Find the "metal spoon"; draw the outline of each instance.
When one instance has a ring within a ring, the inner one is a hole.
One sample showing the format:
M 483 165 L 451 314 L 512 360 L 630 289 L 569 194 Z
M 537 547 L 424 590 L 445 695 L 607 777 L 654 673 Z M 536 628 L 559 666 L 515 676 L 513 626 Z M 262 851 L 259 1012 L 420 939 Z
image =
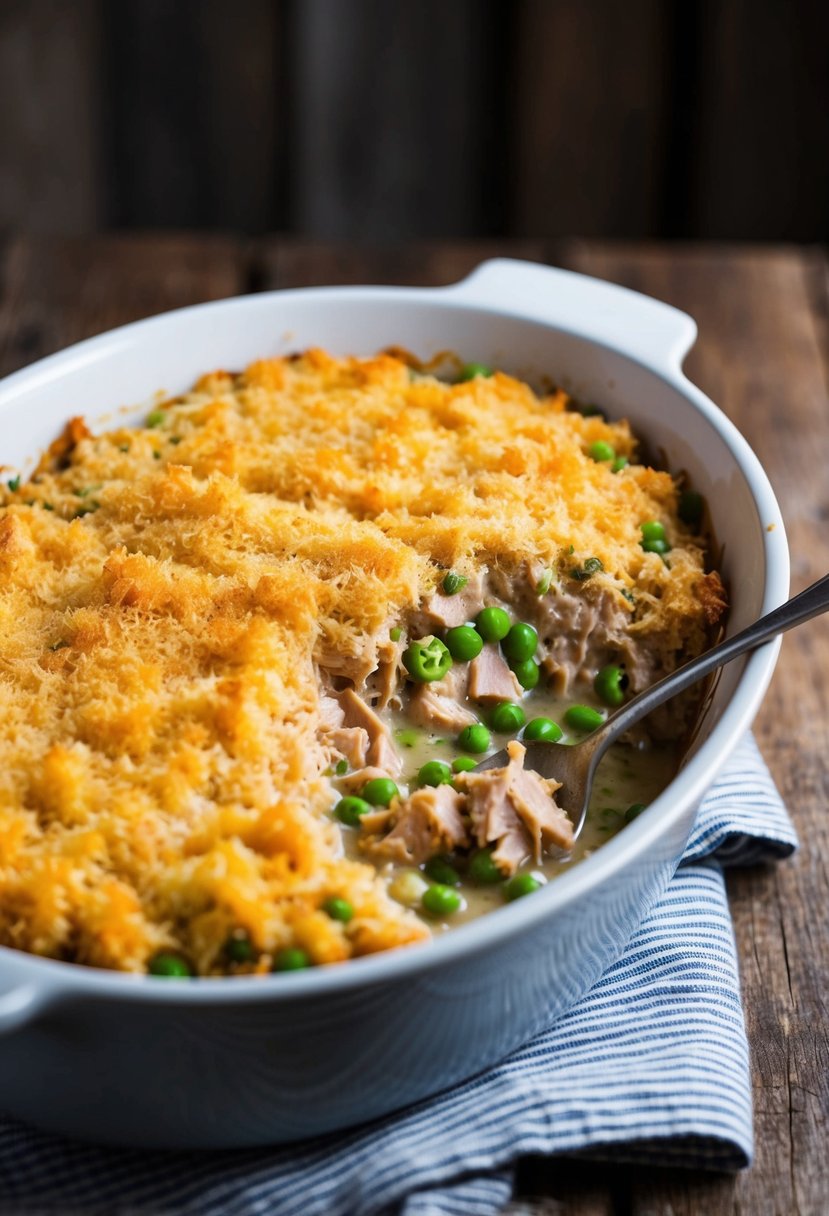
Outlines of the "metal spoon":
M 605 722 L 582 741 L 575 744 L 532 742 L 527 745 L 525 767 L 563 784 L 555 795 L 557 804 L 568 814 L 574 826 L 574 839 L 581 832 L 585 819 L 593 781 L 598 764 L 609 747 L 629 728 L 654 709 L 720 667 L 787 630 L 829 610 L 829 574 L 775 610 L 759 619 L 742 631 L 682 666 L 639 694 L 612 714 Z M 509 760 L 506 750 L 500 750 L 477 765 L 475 772 L 505 766 Z

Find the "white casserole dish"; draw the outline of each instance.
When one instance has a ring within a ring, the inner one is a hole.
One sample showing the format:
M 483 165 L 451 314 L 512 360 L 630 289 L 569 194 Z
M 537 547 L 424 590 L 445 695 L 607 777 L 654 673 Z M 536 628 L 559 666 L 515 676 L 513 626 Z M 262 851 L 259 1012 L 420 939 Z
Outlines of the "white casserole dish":
M 496 1061 L 568 1009 L 616 958 L 669 880 L 681 856 L 701 797 L 753 718 L 772 675 L 779 641 L 724 670 L 682 771 L 639 819 L 586 861 L 535 894 L 427 944 L 306 973 L 174 983 L 63 964 L 0 948 L 0 1107 L 49 1129 L 104 1141 L 159 1147 L 225 1147 L 282 1142 L 365 1121 L 456 1083 Z M 709 503 L 723 553 L 721 568 L 731 596 L 729 634 L 783 602 L 788 593 L 788 556 L 782 519 L 768 480 L 747 443 L 719 410 L 682 375 L 681 363 L 697 332 L 687 315 L 641 295 L 586 277 L 517 261 L 487 262 L 461 284 L 439 289 L 346 288 L 275 292 L 199 306 L 143 321 L 92 339 L 13 375 L 0 385 L 0 462 L 26 470 L 72 415 L 83 413 L 92 423 L 125 404 L 137 422 L 155 391 L 181 392 L 206 369 L 242 367 L 253 359 L 318 345 L 336 354 L 372 353 L 388 345 L 404 346 L 424 359 L 446 348 L 536 381 L 548 376 L 616 417 L 625 416 L 674 471 L 685 469 Z

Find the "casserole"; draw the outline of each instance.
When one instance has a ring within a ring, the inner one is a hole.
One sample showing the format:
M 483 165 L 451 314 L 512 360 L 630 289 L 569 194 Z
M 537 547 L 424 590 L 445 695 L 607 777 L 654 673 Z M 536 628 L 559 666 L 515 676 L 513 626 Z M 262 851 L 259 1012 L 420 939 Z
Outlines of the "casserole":
M 322 972 L 256 981 L 209 981 L 167 988 L 138 977 L 102 974 L 3 951 L 0 955 L 0 1084 L 10 1111 L 62 1131 L 123 1142 L 171 1147 L 265 1143 L 294 1138 L 364 1120 L 444 1087 L 488 1065 L 565 1010 L 616 957 L 670 876 L 684 845 L 699 798 L 755 711 L 772 670 L 775 646 L 723 675 L 682 773 L 631 829 L 538 895 L 432 944 Z M 241 366 L 255 357 L 321 343 L 336 353 L 366 353 L 401 342 L 424 359 L 447 345 L 532 380 L 549 373 L 571 391 L 629 419 L 674 470 L 684 468 L 709 501 L 725 556 L 723 571 L 732 589 L 732 630 L 783 600 L 788 582 L 785 540 L 775 501 L 755 458 L 727 421 L 681 376 L 679 361 L 694 337 L 694 323 L 673 309 L 580 276 L 495 261 L 456 287 L 434 291 L 365 289 L 279 293 L 186 310 L 93 340 L 10 378 L 0 392 L 5 434 L 3 460 L 21 462 L 47 446 L 70 414 L 83 412 L 92 420 L 115 400 L 144 401 L 159 387 L 178 393 L 206 366 Z M 163 1092 L 154 1081 L 164 1071 Z

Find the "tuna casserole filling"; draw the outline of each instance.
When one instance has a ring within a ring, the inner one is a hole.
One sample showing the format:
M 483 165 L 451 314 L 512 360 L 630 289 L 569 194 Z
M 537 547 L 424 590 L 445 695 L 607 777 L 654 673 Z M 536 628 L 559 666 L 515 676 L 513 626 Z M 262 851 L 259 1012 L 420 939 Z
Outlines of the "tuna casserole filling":
M 74 418 L 28 482 L 10 476 L 0 511 L 0 943 L 47 956 L 108 968 L 168 975 L 245 973 L 331 963 L 417 941 L 464 911 L 466 889 L 496 890 L 512 899 L 542 881 L 545 859 L 569 853 L 573 827 L 555 802 L 555 786 L 524 767 L 524 738 L 553 738 L 550 697 L 571 704 L 560 726 L 573 739 L 597 716 L 702 650 L 726 606 L 720 579 L 706 569 L 698 506 L 670 475 L 641 464 L 628 424 L 576 409 L 562 390 L 540 395 L 507 374 L 478 375 L 448 383 L 391 354 L 340 360 L 314 349 L 301 356 L 256 362 L 241 374 L 207 374 L 184 396 L 160 401 L 141 426 L 95 434 Z M 630 748 L 681 735 L 694 706 L 687 700 L 655 716 Z M 485 775 L 469 771 L 473 762 L 509 743 L 509 764 Z

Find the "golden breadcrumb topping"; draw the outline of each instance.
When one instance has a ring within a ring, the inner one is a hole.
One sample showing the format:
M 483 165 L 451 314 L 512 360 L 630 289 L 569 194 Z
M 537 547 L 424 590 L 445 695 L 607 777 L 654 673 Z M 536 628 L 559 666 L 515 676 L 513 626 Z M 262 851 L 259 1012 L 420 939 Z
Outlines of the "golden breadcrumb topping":
M 385 879 L 369 864 L 344 858 L 327 756 L 319 741 L 320 669 L 348 677 L 359 690 L 387 650 L 389 631 L 433 593 L 444 571 L 548 569 L 564 579 L 594 562 L 578 593 L 613 597 L 637 636 L 660 652 L 665 666 L 699 651 L 725 603 L 717 576 L 705 575 L 702 542 L 677 519 L 677 486 L 670 475 L 636 463 L 637 446 L 626 424 L 572 411 L 562 391 L 543 397 L 504 373 L 453 385 L 413 371 L 396 356 L 336 359 L 314 349 L 301 357 L 256 362 L 241 374 L 214 372 L 150 412 L 144 426 L 93 434 L 75 418 L 25 485 L 12 478 L 0 516 L 0 944 L 97 966 L 142 972 L 159 949 L 182 951 L 200 974 L 228 972 L 227 941 L 241 931 L 251 940 L 263 971 L 280 949 L 298 947 L 315 963 L 334 962 L 427 937 L 428 927 L 387 895 Z M 641 548 L 643 520 L 660 520 L 671 543 L 670 560 Z M 598 439 L 631 462 L 617 472 L 588 453 Z M 350 900 L 355 915 L 345 924 L 322 908 L 333 896 Z

